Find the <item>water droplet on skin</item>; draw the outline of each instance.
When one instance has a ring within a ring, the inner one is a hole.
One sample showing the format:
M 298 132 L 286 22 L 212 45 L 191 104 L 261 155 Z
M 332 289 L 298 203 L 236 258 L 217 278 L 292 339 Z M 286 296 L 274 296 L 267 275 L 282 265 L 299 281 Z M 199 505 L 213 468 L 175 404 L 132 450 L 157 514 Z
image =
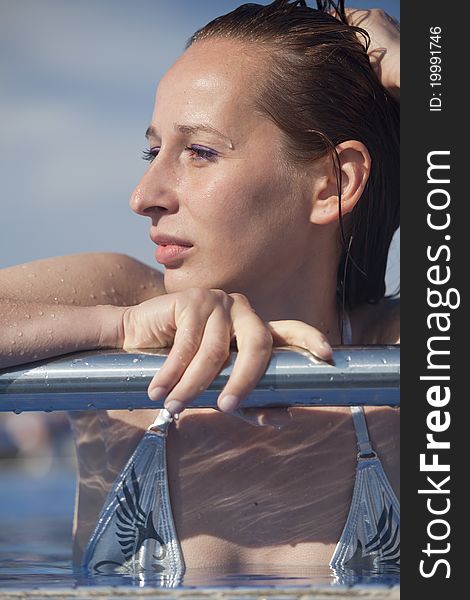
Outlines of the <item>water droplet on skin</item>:
M 38 312 L 39 316 L 43 316 L 44 315 L 43 311 L 39 310 L 41 311 Z
M 122 270 L 123 268 L 123 266 L 119 263 L 116 265 L 119 270 Z
M 25 352 L 24 350 L 20 350 L 19 354 L 22 356 L 26 353 Z
M 114 274 L 111 272 L 110 273 L 109 271 L 108 276 L 112 278 L 114 277 Z
M 55 319 L 55 313 L 51 313 L 50 317 L 51 315 L 51 318 Z
M 17 327 L 17 322 L 13 322 L 13 327 Z
M 91 294 L 89 295 L 90 299 L 95 299 L 96 297 L 96 295 L 95 294 Z
M 54 303 L 58 304 L 58 298 L 56 297 L 54 297 Z
M 73 286 L 72 291 L 72 293 L 75 294 L 77 293 L 76 287 L 75 289 Z
M 23 337 L 23 332 L 22 331 L 18 331 L 18 337 Z
M 29 314 L 25 314 L 25 318 L 28 319 L 32 318 L 31 317 Z
M 64 279 L 62 278 L 60 278 L 60 282 L 63 283 L 64 283 Z

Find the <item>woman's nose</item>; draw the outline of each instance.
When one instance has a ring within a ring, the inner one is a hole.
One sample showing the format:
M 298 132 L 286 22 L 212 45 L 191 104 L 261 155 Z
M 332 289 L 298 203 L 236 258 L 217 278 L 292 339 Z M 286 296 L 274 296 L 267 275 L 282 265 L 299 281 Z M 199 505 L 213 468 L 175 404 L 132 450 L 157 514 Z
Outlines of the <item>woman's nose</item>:
M 152 216 L 154 212 L 171 213 L 178 211 L 178 201 L 175 191 L 172 189 L 168 178 L 163 177 L 161 172 L 154 168 L 157 165 L 153 164 L 144 175 L 132 194 L 130 200 L 130 206 L 133 211 L 144 216 Z

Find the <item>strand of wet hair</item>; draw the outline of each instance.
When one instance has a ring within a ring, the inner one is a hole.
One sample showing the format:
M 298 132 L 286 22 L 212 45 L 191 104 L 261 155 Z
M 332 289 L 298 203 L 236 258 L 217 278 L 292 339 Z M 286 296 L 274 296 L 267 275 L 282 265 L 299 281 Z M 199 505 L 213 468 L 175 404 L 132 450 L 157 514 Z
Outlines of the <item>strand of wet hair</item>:
M 348 24 L 346 15 L 345 13 L 344 0 L 339 0 L 336 2 L 333 0 L 317 0 L 317 8 L 322 11 L 333 15 L 339 20 L 345 24 Z

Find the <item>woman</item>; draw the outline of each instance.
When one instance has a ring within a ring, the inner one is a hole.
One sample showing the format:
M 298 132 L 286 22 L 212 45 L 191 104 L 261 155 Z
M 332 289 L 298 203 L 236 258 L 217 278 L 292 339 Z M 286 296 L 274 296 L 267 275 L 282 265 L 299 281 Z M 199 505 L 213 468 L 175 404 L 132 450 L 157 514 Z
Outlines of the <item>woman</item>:
M 74 351 L 98 348 L 141 348 L 173 346 L 167 360 L 148 388 L 152 400 L 163 399 L 171 414 L 182 413 L 167 442 L 172 511 L 187 568 L 210 566 L 241 570 L 252 564 L 309 566 L 328 563 L 345 522 L 354 480 L 356 441 L 349 408 L 295 409 L 281 431 L 254 427 L 231 416 L 262 375 L 274 344 L 302 346 L 324 360 L 331 359 L 331 344 L 397 343 L 397 304 L 385 299 L 384 276 L 389 243 L 398 223 L 398 104 L 379 82 L 357 30 L 326 13 L 306 8 L 303 3 L 278 0 L 267 6 L 245 5 L 209 24 L 193 36 L 188 47 L 159 84 L 153 116 L 147 132 L 150 166 L 131 197 L 131 209 L 151 219 L 150 236 L 157 246 L 156 260 L 165 267 L 164 275 L 122 255 L 86 255 L 40 261 L 2 271 L 2 367 Z M 79 462 L 79 491 L 74 528 L 74 559 L 79 561 L 107 491 L 151 420 L 148 411 L 102 411 L 72 415 Z M 398 414 L 390 409 L 367 409 L 370 436 L 394 489 L 398 490 Z M 234 372 L 218 400 L 219 410 L 183 410 L 212 381 L 227 359 L 232 341 L 239 350 Z M 387 74 L 385 58 L 377 63 Z

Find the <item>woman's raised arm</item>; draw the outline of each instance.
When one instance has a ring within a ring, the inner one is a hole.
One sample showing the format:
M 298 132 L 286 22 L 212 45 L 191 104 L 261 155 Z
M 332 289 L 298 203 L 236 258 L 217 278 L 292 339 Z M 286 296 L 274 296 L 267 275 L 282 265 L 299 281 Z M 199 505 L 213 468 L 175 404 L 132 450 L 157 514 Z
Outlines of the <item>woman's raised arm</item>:
M 370 46 L 368 52 L 371 64 L 382 84 L 397 100 L 400 95 L 400 27 L 397 21 L 382 9 L 347 9 L 346 14 L 349 24 L 360 27 L 366 30 L 370 37 Z

